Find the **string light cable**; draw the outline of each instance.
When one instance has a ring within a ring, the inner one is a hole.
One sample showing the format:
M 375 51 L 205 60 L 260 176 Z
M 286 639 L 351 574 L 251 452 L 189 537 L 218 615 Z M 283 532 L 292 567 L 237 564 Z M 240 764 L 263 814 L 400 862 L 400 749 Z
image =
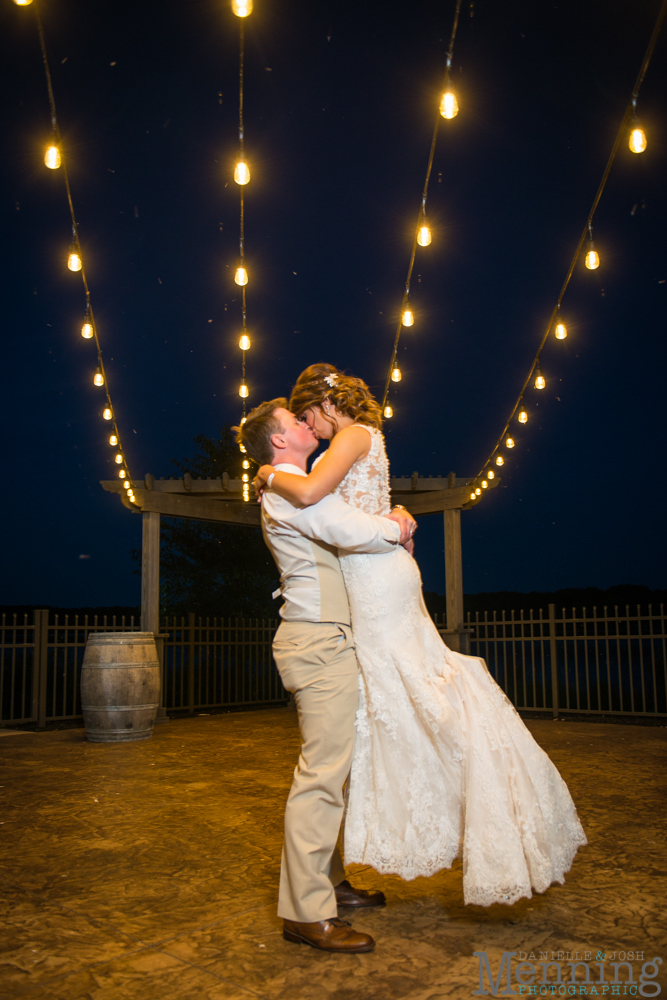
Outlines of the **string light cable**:
M 410 286 L 418 246 L 426 247 L 430 245 L 432 237 L 426 214 L 428 192 L 441 118 L 450 119 L 458 114 L 458 102 L 451 85 L 451 67 L 461 5 L 461 0 L 457 0 L 448 50 L 446 56 L 446 66 L 439 111 L 436 117 L 432 138 L 416 228 L 414 235 L 400 313 L 396 330 L 390 364 L 385 386 L 382 405 L 385 418 L 392 418 L 393 410 L 388 401 L 391 382 L 401 382 L 402 376 L 398 362 L 398 349 L 402 328 L 414 325 L 414 314 L 410 304 Z
M 118 474 L 128 499 L 132 503 L 136 502 L 129 467 L 123 447 L 112 401 L 93 309 L 79 237 L 79 227 L 76 217 L 63 149 L 56 108 L 43 25 L 37 3 L 33 7 L 36 21 L 47 86 L 51 117 L 52 143 L 46 150 L 44 159 L 47 167 L 62 170 L 64 182 L 71 219 L 72 235 L 68 256 L 68 269 L 81 274 L 85 298 L 85 312 L 80 334 L 85 339 L 94 341 L 97 354 L 97 367 L 93 376 L 93 384 L 105 389 L 106 403 L 102 411 L 102 417 L 110 426 L 109 444 L 114 450 L 114 462 L 118 467 Z M 32 5 L 33 0 L 14 0 L 20 6 Z
M 240 202 L 239 255 L 235 271 L 234 280 L 241 289 L 241 302 L 242 324 L 239 346 L 241 353 L 241 382 L 239 388 L 239 395 L 242 401 L 241 425 L 245 422 L 247 414 L 247 400 L 249 396 L 246 374 L 246 354 L 251 345 L 247 324 L 247 312 L 246 289 L 248 282 L 248 273 L 245 256 L 245 207 L 244 198 L 245 186 L 250 182 L 250 171 L 245 154 L 244 101 L 244 56 L 245 18 L 252 12 L 253 6 L 252 0 L 231 0 L 232 11 L 239 19 L 239 151 L 234 170 L 234 180 L 239 187 Z M 242 494 L 244 502 L 250 502 L 250 477 L 247 471 L 250 467 L 249 461 L 245 456 L 242 462 Z M 244 445 L 240 445 L 241 452 L 245 453 Z
M 532 379 L 535 390 L 543 390 L 546 386 L 546 380 L 541 369 L 541 355 L 553 328 L 556 340 L 564 340 L 568 333 L 561 316 L 561 304 L 585 245 L 589 243 L 584 262 L 588 269 L 593 270 L 599 266 L 600 260 L 593 238 L 592 222 L 623 139 L 629 135 L 629 149 L 634 152 L 643 152 L 646 147 L 646 136 L 637 119 L 636 109 L 638 96 L 667 12 L 667 0 L 663 0 L 652 34 L 638 73 L 629 103 L 626 109 L 596 193 L 557 299 L 530 368 L 503 429 L 477 475 L 469 482 L 472 501 L 476 496 L 475 491 L 489 478 L 494 478 L 493 465 L 502 466 L 505 461 L 501 448 L 514 446 L 514 440 L 509 434 L 512 422 L 518 410 L 518 423 L 525 424 L 529 418 L 523 399 Z

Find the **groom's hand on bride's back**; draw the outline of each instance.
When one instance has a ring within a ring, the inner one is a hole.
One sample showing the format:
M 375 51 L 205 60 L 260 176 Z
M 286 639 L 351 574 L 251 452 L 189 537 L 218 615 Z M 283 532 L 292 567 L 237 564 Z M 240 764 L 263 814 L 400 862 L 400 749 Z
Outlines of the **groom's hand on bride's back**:
M 417 523 L 412 515 L 404 508 L 404 507 L 398 506 L 391 509 L 390 515 L 387 515 L 388 519 L 395 521 L 399 526 L 401 532 L 399 544 L 406 546 L 410 543 L 417 528 Z

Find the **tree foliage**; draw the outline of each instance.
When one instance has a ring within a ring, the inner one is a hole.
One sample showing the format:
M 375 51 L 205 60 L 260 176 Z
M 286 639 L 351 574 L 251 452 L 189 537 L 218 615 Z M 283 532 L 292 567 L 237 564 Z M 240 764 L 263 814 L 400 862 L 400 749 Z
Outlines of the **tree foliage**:
M 262 538 L 261 530 L 257 527 L 182 519 L 163 518 L 161 534 L 161 609 L 165 614 L 178 615 L 193 612 L 199 616 L 236 617 L 277 617 L 278 603 L 271 600 L 271 594 L 278 585 L 278 575 L 273 559 Z M 230 425 L 224 425 L 215 439 L 202 434 L 193 439 L 198 449 L 194 457 L 171 461 L 181 474 L 188 472 L 195 478 L 217 478 L 227 471 L 233 479 L 239 476 L 240 455 Z

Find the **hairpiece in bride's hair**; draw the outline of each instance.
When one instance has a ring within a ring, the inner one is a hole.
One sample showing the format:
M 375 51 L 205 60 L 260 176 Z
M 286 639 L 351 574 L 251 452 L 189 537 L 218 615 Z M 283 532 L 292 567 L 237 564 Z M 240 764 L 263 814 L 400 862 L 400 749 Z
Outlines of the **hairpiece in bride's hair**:
M 331 389 L 335 386 L 338 379 L 338 373 L 331 373 L 324 377 L 324 381 L 328 384 Z

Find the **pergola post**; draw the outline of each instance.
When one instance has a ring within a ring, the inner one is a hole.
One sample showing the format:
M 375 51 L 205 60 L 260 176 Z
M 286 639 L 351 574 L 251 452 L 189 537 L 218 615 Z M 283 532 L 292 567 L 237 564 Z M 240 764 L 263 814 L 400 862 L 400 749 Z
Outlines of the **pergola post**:
M 460 508 L 443 510 L 446 589 L 446 614 L 447 618 L 446 641 L 451 648 L 463 653 L 469 653 L 469 633 L 464 627 L 464 614 L 462 572 L 461 515 Z M 450 473 L 448 478 L 451 488 L 456 487 L 456 473 Z
M 160 513 L 144 511 L 142 515 L 142 586 L 141 609 L 141 631 L 154 633 L 160 669 L 161 692 L 160 703 L 156 716 L 156 723 L 167 722 L 166 710 L 164 706 L 162 677 L 163 673 L 163 638 L 160 634 L 159 617 L 160 575 Z

